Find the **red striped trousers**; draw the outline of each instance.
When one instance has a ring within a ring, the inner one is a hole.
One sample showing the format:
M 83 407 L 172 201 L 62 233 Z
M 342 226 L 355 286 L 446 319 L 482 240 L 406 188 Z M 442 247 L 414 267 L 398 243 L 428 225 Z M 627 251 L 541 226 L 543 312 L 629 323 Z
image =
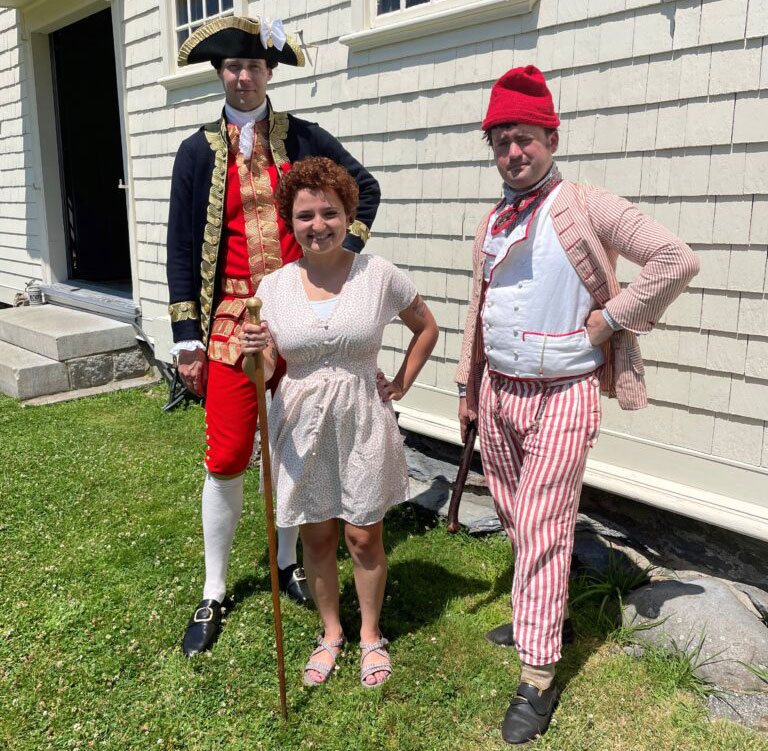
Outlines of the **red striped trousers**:
M 484 471 L 500 519 L 512 542 L 515 558 L 512 598 L 515 644 L 522 662 L 533 665 L 545 665 L 559 660 L 561 655 L 561 635 L 575 525 L 587 454 L 599 431 L 601 413 L 599 379 L 594 373 L 565 381 L 526 381 L 507 379 L 485 371 L 480 389 L 478 431 Z

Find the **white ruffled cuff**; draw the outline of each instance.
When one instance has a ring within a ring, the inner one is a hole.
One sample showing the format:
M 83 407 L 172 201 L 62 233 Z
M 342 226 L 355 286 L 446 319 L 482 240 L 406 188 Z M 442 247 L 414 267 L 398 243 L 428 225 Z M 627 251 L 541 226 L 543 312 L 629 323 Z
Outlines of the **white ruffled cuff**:
M 193 351 L 199 349 L 206 350 L 201 340 L 184 340 L 174 344 L 174 346 L 170 349 L 169 353 L 173 358 L 178 357 L 179 353 L 183 351 Z

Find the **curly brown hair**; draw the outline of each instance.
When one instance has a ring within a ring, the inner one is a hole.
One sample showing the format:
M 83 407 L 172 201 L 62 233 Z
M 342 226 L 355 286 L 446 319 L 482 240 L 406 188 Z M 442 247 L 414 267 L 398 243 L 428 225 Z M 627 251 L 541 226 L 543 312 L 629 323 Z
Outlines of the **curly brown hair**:
M 357 184 L 347 170 L 328 158 L 312 156 L 293 163 L 290 171 L 283 175 L 277 187 L 275 195 L 279 214 L 289 229 L 293 232 L 292 217 L 292 209 L 297 194 L 300 190 L 319 191 L 334 190 L 341 201 L 349 224 L 354 221 L 359 198 L 359 190 Z

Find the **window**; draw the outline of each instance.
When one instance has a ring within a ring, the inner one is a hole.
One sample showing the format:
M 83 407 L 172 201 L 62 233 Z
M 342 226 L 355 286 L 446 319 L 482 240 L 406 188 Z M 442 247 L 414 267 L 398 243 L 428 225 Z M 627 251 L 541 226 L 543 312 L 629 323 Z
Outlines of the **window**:
M 177 68 L 176 61 L 179 48 L 187 38 L 204 24 L 217 18 L 248 15 L 248 0 L 162 0 L 161 5 L 161 25 L 164 49 L 165 74 L 159 79 L 159 83 L 169 90 L 207 83 L 215 79 L 215 72 L 209 64 L 192 64 L 182 68 Z
M 421 4 L 429 3 L 431 0 L 377 0 L 377 14 L 381 15 L 382 14 L 405 9 Z
M 403 18 L 410 16 L 423 15 L 422 11 L 429 12 L 435 10 L 443 10 L 447 8 L 477 4 L 476 0 L 369 0 L 374 7 L 372 7 L 373 14 L 378 19 L 384 20 L 382 17 L 388 14 L 396 14 Z M 404 15 L 405 12 L 412 8 L 418 9 L 410 13 Z M 393 16 L 389 17 L 394 20 Z
M 341 37 L 339 41 L 355 51 L 416 39 L 433 34 L 458 29 L 477 24 L 495 22 L 503 18 L 529 12 L 537 0 L 351 0 L 353 33 Z
M 175 24 L 175 37 L 177 49 L 195 31 L 205 23 L 215 18 L 230 16 L 234 15 L 234 0 L 175 0 L 176 11 Z

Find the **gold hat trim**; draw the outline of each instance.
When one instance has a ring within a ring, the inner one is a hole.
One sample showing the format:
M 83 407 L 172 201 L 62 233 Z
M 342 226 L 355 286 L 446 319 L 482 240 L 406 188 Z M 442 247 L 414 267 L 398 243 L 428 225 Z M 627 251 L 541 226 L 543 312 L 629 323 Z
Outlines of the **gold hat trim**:
M 177 66 L 182 67 L 188 65 L 188 58 L 193 49 L 202 41 L 225 29 L 234 28 L 258 36 L 260 29 L 260 19 L 240 16 L 233 16 L 213 20 L 198 29 L 186 39 L 179 49 L 177 60 Z M 297 67 L 303 67 L 305 63 L 305 58 L 300 45 L 291 34 L 286 34 L 286 43 L 294 53 L 297 59 Z

